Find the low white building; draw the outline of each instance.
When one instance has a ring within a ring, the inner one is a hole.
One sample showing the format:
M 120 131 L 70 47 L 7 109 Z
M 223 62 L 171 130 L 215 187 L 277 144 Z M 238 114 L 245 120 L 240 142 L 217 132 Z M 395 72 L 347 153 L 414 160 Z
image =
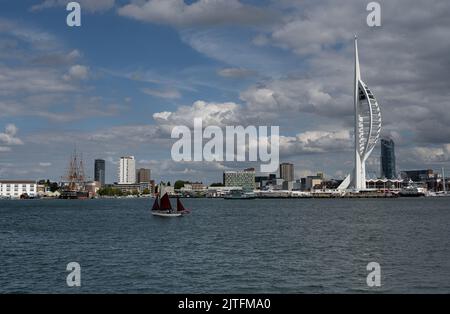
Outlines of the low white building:
M 26 180 L 0 180 L 0 198 L 19 198 L 23 195 L 27 195 L 29 197 L 37 197 L 37 185 L 36 181 Z

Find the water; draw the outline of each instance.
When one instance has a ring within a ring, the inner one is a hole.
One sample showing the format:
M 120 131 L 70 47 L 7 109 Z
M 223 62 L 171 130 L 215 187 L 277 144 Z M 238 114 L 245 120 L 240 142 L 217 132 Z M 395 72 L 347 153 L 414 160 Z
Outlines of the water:
M 377 292 L 392 293 L 450 293 L 450 198 L 421 198 L 417 199 L 347 199 L 249 200 L 187 199 L 183 202 L 194 211 L 190 216 L 169 219 L 150 216 L 149 209 L 153 201 L 146 199 L 87 200 L 83 201 L 45 200 L 0 201 L 0 292 L 65 293 L 111 292 L 166 293 L 313 293 Z M 373 260 L 381 265 L 381 288 L 368 288 L 366 282 L 366 265 Z M 66 284 L 66 265 L 73 261 L 81 264 L 81 288 L 68 288 Z

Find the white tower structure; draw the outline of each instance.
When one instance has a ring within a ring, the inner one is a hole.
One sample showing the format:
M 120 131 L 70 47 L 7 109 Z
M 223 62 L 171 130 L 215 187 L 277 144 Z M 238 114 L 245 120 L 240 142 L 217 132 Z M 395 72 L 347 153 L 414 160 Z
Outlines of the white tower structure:
M 375 146 L 380 136 L 381 128 L 381 113 L 380 108 L 373 94 L 361 78 L 357 40 L 355 35 L 354 47 L 355 51 L 355 67 L 354 90 L 355 125 L 354 133 L 355 135 L 355 167 L 352 173 L 347 176 L 338 189 L 343 189 L 352 188 L 356 190 L 362 190 L 366 189 L 366 174 L 365 163 Z
M 134 156 L 125 156 L 127 157 L 122 157 L 120 158 L 119 167 L 119 184 L 132 184 L 136 183 L 136 175 L 135 164 L 135 160 Z

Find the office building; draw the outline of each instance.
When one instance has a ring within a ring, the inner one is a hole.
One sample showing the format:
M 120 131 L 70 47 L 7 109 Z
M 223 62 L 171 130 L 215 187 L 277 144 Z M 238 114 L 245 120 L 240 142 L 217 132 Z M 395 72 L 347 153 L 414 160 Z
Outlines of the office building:
M 105 160 L 101 159 L 97 159 L 95 160 L 94 169 L 94 181 L 99 182 L 100 186 L 104 186 L 105 184 Z
M 119 179 L 118 183 L 121 184 L 135 184 L 136 182 L 135 160 L 134 156 L 124 156 L 126 157 L 121 157 L 119 163 Z
M 26 180 L 2 180 L 0 183 L 0 198 L 11 198 L 32 197 L 36 197 L 38 190 L 36 181 Z
M 294 181 L 294 165 L 291 163 L 281 163 L 280 166 L 280 178 L 284 180 L 285 181 L 290 182 Z
M 141 168 L 136 171 L 136 183 L 149 183 L 151 180 L 151 170 L 149 169 Z
M 395 151 L 395 147 L 394 143 L 392 139 L 381 139 L 381 178 L 392 179 L 396 178 L 396 168 Z
M 309 191 L 322 188 L 323 178 L 323 174 L 321 173 L 316 174 L 318 175 L 312 176 L 308 176 L 305 178 L 304 189 Z
M 402 179 L 409 180 L 411 180 L 415 182 L 426 182 L 426 181 L 434 179 L 436 176 L 431 168 L 426 170 L 414 170 L 402 171 L 401 174 Z
M 250 168 L 242 171 L 225 171 L 223 174 L 223 183 L 225 187 L 242 187 L 243 190 L 255 190 L 255 168 Z

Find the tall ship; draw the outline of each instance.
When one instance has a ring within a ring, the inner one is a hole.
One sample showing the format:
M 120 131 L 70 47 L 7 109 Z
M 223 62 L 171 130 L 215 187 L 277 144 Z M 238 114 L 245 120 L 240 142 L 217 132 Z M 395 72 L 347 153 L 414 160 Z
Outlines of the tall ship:
M 86 182 L 85 178 L 83 162 L 81 154 L 77 153 L 76 149 L 75 149 L 70 159 L 68 168 L 66 174 L 63 178 L 62 184 L 63 186 L 60 198 L 65 199 L 85 199 L 89 198 L 89 193 L 86 189 Z

